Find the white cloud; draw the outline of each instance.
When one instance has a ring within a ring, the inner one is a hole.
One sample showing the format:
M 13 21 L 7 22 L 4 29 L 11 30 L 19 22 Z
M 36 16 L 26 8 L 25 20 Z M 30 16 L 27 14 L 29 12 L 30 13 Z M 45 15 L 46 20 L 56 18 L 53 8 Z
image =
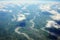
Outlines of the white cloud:
M 60 14 L 58 14 L 50 17 L 54 20 L 60 20 Z
M 13 15 L 14 19 L 13 17 L 12 21 L 22 21 L 26 19 L 25 15 L 21 14 L 16 15 L 18 16 L 16 19 L 15 15 Z
M 0 4 L 12 4 L 10 3 L 15 4 L 33 4 L 44 3 L 56 4 L 60 2 L 56 2 L 48 1 L 50 2 L 46 1 L 41 1 L 29 0 L 25 1 L 25 0 L 20 1 L 14 0 L 16 1 L 8 1 L 10 2 L 6 1 L 1 1 Z
M 26 19 L 25 15 L 22 14 L 18 14 L 18 16 L 17 21 L 21 21 Z
M 55 22 L 53 21 L 48 21 L 46 27 L 50 28 L 51 27 L 52 27 Z
M 51 10 L 50 5 L 44 4 L 43 4 L 39 6 L 41 10 L 45 11 L 50 10 Z
M 54 10 L 49 11 L 48 9 L 48 13 L 49 12 L 54 15 L 60 14 L 56 11 Z
M 48 21 L 46 27 L 49 28 L 54 27 L 58 29 L 59 27 L 60 29 L 60 25 L 59 25 L 54 21 Z

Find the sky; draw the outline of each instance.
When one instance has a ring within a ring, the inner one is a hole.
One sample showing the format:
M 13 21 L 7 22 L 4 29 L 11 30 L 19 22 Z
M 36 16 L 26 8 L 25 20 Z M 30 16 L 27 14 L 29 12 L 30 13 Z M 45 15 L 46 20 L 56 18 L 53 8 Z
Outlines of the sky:
M 1 1 L 60 1 L 60 0 L 0 0 Z

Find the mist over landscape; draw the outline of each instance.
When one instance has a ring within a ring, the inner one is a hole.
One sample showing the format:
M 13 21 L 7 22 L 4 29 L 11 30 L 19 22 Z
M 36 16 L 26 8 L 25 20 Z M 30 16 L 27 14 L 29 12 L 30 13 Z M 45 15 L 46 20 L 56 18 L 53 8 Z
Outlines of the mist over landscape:
M 43 3 L 42 1 L 0 1 L 0 40 L 60 40 L 60 2 L 52 1 L 48 1 L 44 2 L 45 1 L 43 0 Z

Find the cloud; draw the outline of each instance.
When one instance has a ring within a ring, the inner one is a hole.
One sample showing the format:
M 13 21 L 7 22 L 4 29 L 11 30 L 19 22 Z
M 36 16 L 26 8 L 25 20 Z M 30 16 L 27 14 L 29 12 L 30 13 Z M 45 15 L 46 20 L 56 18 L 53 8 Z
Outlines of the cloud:
M 58 14 L 50 17 L 54 20 L 55 20 L 59 21 L 60 19 L 60 14 Z
M 22 14 L 18 14 L 18 16 L 17 21 L 21 21 L 26 19 L 25 15 Z
M 51 10 L 50 6 L 51 5 L 43 4 L 39 6 L 40 9 L 44 11 Z
M 60 29 L 60 25 L 59 25 L 54 21 L 50 20 L 52 21 L 48 21 L 46 27 L 49 28 L 54 27 L 58 29 L 59 27 Z

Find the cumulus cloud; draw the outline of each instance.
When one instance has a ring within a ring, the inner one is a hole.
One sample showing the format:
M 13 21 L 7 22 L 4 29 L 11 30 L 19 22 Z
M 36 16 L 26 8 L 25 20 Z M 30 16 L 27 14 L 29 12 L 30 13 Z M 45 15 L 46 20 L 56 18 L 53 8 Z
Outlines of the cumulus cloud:
M 49 14 L 57 15 L 59 13 L 57 11 L 53 10 L 47 12 L 51 13 Z
M 60 20 L 60 14 L 56 11 L 53 10 L 49 12 L 54 15 L 50 16 L 53 20 L 47 22 L 46 28 L 47 27 L 51 27 L 60 28 L 60 25 L 59 25 L 55 22 Z M 57 21 L 54 21 L 55 20 Z
M 22 21 L 26 19 L 25 15 L 23 14 L 17 14 L 17 18 L 14 14 L 13 17 L 12 21 Z
M 51 28 L 51 27 L 60 28 L 60 25 L 56 22 L 55 22 L 60 20 L 60 13 L 55 10 L 53 10 L 51 7 L 54 5 L 57 5 L 57 7 L 56 8 L 58 9 L 59 8 L 59 3 L 54 3 L 54 4 L 52 4 L 51 6 L 48 5 L 48 6 L 46 5 L 46 6 L 44 5 L 43 6 L 45 6 L 45 7 L 42 7 L 43 10 L 46 11 L 47 10 L 51 14 L 54 14 L 50 16 L 51 17 L 51 19 L 53 19 L 53 20 L 49 20 L 49 21 L 47 21 L 47 24 L 46 27 Z M 55 21 L 55 20 L 57 20 Z
M 18 14 L 18 16 L 17 21 L 21 21 L 26 19 L 25 15 L 22 14 Z
M 39 6 L 41 10 L 46 11 L 51 9 L 50 6 L 51 5 L 44 4 Z
M 60 28 L 60 24 L 59 26 L 55 21 L 50 20 L 52 21 L 48 21 L 46 27 L 49 28 L 53 27 L 58 28 Z
M 53 9 L 51 8 L 55 5 L 56 5 L 58 9 L 58 5 L 60 4 L 59 2 L 48 2 L 50 3 L 46 2 L 47 3 L 42 2 L 44 3 L 40 4 L 39 8 L 43 11 L 49 11 Z
M 50 17 L 54 20 L 55 20 L 59 21 L 60 19 L 60 14 L 58 14 Z

